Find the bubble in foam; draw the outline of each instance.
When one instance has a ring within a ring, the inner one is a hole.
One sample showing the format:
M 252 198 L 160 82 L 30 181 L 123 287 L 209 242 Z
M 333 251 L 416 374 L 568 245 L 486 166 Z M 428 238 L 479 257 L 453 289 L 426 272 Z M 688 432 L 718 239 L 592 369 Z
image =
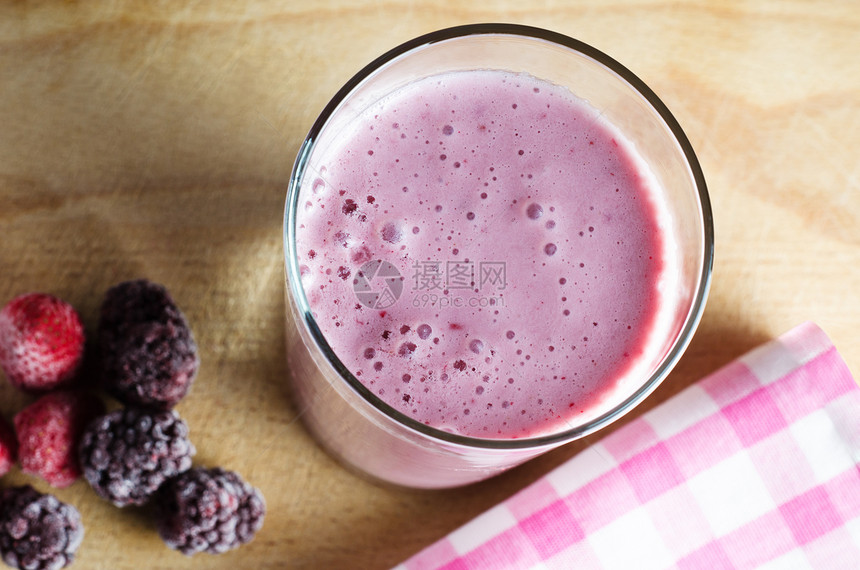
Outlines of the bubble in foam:
M 549 243 L 544 246 L 544 251 L 546 255 L 551 256 L 555 254 L 557 250 L 557 246 L 553 243 Z
M 364 354 L 364 358 L 369 360 L 374 358 L 376 353 L 375 349 L 371 347 L 369 347 L 365 349 Z
M 480 354 L 483 351 L 484 345 L 482 341 L 477 339 L 473 339 L 469 344 L 469 347 L 472 352 L 476 354 Z
M 420 324 L 417 329 L 417 333 L 420 339 L 425 340 L 431 335 L 432 329 L 430 325 L 426 324 Z
M 449 136 L 453 134 L 454 130 L 452 126 L 450 125 L 445 125 L 442 129 L 442 133 L 447 136 Z
M 526 212 L 529 219 L 535 220 L 539 219 L 543 214 L 543 209 L 540 205 L 536 203 L 532 203 L 527 207 Z
M 323 179 L 317 177 L 312 184 L 312 190 L 314 194 L 318 194 L 320 192 L 324 189 L 326 185 Z
M 506 337 L 509 339 L 513 339 L 515 336 L 515 335 L 514 331 L 510 330 L 509 329 L 506 333 Z

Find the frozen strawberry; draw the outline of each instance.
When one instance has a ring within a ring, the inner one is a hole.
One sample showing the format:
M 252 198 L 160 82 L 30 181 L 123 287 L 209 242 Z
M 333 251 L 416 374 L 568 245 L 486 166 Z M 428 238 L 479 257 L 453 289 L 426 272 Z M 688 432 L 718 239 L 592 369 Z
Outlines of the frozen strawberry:
M 42 392 L 68 385 L 73 382 L 82 360 L 84 349 L 84 330 L 78 315 L 71 305 L 56 297 L 41 293 L 31 293 L 14 298 L 0 312 L 0 365 L 10 383 L 21 389 L 34 392 Z
M 12 427 L 0 416 L 0 477 L 8 472 L 14 464 L 16 459 L 17 441 Z
M 45 395 L 17 414 L 14 421 L 19 445 L 18 456 L 22 471 L 42 478 L 54 487 L 61 488 L 71 485 L 81 474 L 77 448 L 84 429 L 90 421 L 104 412 L 103 402 L 95 396 L 84 392 L 58 391 Z

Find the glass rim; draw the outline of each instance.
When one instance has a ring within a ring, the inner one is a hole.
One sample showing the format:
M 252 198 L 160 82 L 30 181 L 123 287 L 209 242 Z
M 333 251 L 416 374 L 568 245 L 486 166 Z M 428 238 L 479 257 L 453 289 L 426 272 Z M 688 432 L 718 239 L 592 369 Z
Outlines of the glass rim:
M 482 23 L 446 28 L 416 37 L 386 52 L 361 69 L 340 88 L 320 113 L 301 145 L 290 178 L 284 215 L 284 251 L 287 288 L 300 313 L 300 324 L 310 336 L 318 349 L 342 380 L 366 402 L 389 419 L 422 435 L 449 443 L 470 448 L 508 450 L 547 447 L 579 439 L 604 427 L 634 408 L 662 383 L 686 349 L 701 319 L 710 287 L 714 256 L 713 216 L 704 176 L 692 146 L 677 121 L 666 106 L 648 86 L 632 72 L 610 56 L 583 42 L 562 34 L 541 28 L 510 23 Z M 394 60 L 418 49 L 438 43 L 471 36 L 508 36 L 547 42 L 583 55 L 613 72 L 643 97 L 668 128 L 682 152 L 698 193 L 698 202 L 702 217 L 703 247 L 701 254 L 702 268 L 693 300 L 677 338 L 652 374 L 639 387 L 611 409 L 583 424 L 566 430 L 530 438 L 502 439 L 479 438 L 441 430 L 422 423 L 395 409 L 373 393 L 348 370 L 329 345 L 314 319 L 301 281 L 296 246 L 296 219 L 300 186 L 309 157 L 322 130 L 346 98 L 368 78 Z

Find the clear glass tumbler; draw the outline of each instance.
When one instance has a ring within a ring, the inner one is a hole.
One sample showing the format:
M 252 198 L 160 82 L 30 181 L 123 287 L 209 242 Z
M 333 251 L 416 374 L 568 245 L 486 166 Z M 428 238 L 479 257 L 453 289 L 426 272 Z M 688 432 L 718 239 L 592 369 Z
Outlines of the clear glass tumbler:
M 344 463 L 377 480 L 414 488 L 446 488 L 472 483 L 493 476 L 549 450 L 606 426 L 637 405 L 667 376 L 687 346 L 704 310 L 713 263 L 713 222 L 704 178 L 690 143 L 667 108 L 641 80 L 609 56 L 581 42 L 547 30 L 510 24 L 479 24 L 446 29 L 414 39 L 379 57 L 347 82 L 320 114 L 300 149 L 289 184 L 284 223 L 287 313 L 287 357 L 296 403 L 306 427 L 329 452 Z M 419 78 L 446 72 L 487 69 L 521 72 L 564 87 L 593 106 L 628 139 L 653 172 L 668 205 L 675 260 L 673 302 L 659 346 L 644 367 L 641 382 L 605 401 L 603 407 L 561 432 L 525 439 L 481 439 L 435 429 L 398 412 L 366 388 L 342 363 L 316 325 L 300 277 L 296 251 L 296 214 L 304 192 L 310 192 L 315 175 L 307 168 L 316 150 L 334 143 L 344 126 L 382 97 Z

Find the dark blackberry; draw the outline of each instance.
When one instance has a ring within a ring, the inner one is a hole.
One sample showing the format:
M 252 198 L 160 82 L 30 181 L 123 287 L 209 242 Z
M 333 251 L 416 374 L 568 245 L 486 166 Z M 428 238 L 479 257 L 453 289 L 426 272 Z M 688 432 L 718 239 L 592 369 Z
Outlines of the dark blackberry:
M 14 568 L 35 570 L 64 568 L 73 562 L 75 554 L 83 539 L 84 531 L 80 515 L 75 507 L 61 502 L 55 496 L 40 493 L 29 486 L 7 488 L 0 493 L 0 555 L 5 563 Z
M 169 409 L 186 395 L 196 375 L 199 365 L 197 347 L 186 319 L 164 287 L 146 280 L 138 280 L 121 283 L 109 289 L 102 304 L 99 328 L 99 339 L 102 355 L 102 372 L 104 388 L 112 395 L 126 404 Z
M 189 469 L 195 449 L 188 438 L 188 427 L 175 411 L 156 411 L 129 408 L 109 413 L 91 422 L 83 433 L 79 449 L 80 462 L 84 475 L 97 494 L 119 507 L 144 504 L 165 481 Z
M 202 551 L 214 554 L 225 552 L 251 541 L 262 525 L 265 513 L 265 503 L 260 491 L 247 483 L 237 473 L 219 468 L 195 468 L 169 481 L 158 494 L 158 524 L 159 534 L 168 546 L 189 556 Z
M 157 321 L 166 322 L 172 318 L 181 318 L 179 311 L 165 287 L 145 279 L 140 279 L 120 283 L 110 288 L 106 293 L 101 307 L 100 328 L 112 334 L 124 335 L 128 327 L 141 323 Z

